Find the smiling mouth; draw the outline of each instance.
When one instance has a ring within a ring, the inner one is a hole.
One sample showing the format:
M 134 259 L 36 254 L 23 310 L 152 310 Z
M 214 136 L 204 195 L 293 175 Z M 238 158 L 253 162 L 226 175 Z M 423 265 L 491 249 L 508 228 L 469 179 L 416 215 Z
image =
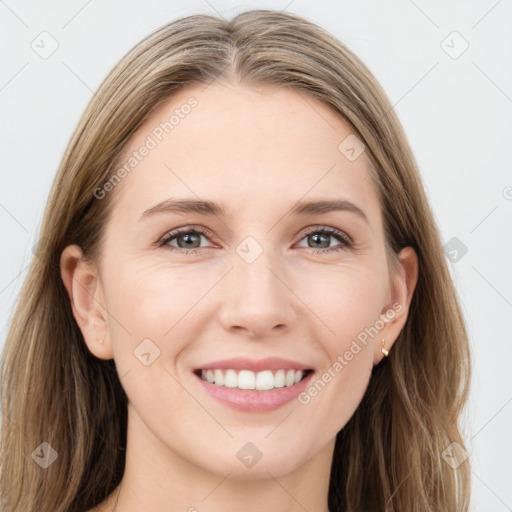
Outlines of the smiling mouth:
M 250 370 L 218 369 L 198 369 L 193 372 L 197 377 L 205 381 L 220 387 L 231 388 L 236 388 L 241 390 L 266 391 L 278 388 L 290 387 L 300 382 L 314 371 L 312 369 L 304 370 L 285 369 L 269 370 L 254 372 Z

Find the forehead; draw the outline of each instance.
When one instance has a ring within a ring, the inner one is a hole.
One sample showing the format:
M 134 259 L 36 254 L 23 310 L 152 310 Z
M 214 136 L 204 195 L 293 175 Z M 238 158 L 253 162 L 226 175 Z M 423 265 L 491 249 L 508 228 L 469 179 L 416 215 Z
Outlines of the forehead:
M 343 196 L 375 208 L 376 194 L 370 177 L 368 160 L 363 146 L 340 115 L 327 105 L 305 92 L 283 87 L 252 87 L 214 83 L 207 86 L 203 84 L 182 89 L 166 101 L 142 124 L 124 149 L 118 168 L 124 165 L 129 171 L 116 188 L 117 202 L 121 203 L 126 215 L 140 216 L 141 209 L 171 197 L 199 197 L 229 204 L 263 206 L 269 207 L 283 201 L 292 202 L 310 196 Z

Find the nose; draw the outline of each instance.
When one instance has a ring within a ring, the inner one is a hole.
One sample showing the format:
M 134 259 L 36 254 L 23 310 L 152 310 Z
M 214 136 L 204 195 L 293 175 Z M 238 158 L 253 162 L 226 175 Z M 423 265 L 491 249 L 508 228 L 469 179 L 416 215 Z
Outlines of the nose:
M 253 338 L 267 338 L 283 333 L 296 323 L 296 310 L 293 302 L 298 300 L 287 284 L 287 280 L 283 270 L 276 264 L 275 259 L 271 262 L 265 251 L 254 261 L 249 263 L 235 254 L 234 259 L 234 268 L 224 281 L 223 299 L 220 314 L 220 320 L 223 326 L 227 331 L 243 333 Z

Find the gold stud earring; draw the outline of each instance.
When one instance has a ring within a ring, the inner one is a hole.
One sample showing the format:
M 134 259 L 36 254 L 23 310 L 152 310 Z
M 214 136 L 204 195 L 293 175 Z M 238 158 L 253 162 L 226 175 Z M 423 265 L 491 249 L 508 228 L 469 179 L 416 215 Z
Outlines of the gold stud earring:
M 381 349 L 383 354 L 384 354 L 385 357 L 387 357 L 389 353 L 389 351 L 384 348 L 384 344 L 385 340 L 386 339 L 382 338 L 382 349 Z

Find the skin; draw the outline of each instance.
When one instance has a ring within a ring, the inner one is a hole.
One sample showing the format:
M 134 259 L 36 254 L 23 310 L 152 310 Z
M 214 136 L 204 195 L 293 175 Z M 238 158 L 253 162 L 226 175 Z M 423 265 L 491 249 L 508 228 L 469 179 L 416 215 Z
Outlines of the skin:
M 366 153 L 351 162 L 337 147 L 352 132 L 339 115 L 311 95 L 282 88 L 259 88 L 217 83 L 185 88 L 157 109 L 133 136 L 123 154 L 127 155 L 141 147 L 155 128 L 193 95 L 199 103 L 112 191 L 115 205 L 106 230 L 104 250 L 98 266 L 84 261 L 79 246 L 68 246 L 61 255 L 62 278 L 68 291 L 74 315 L 90 352 L 100 359 L 113 359 L 129 400 L 127 458 L 117 511 L 298 511 L 325 512 L 335 436 L 353 415 L 367 388 L 372 367 L 382 359 L 381 337 L 389 351 L 404 325 L 417 278 L 417 257 L 411 247 L 399 253 L 401 267 L 392 274 L 386 258 L 382 220 L 377 194 L 369 174 Z M 358 334 L 388 312 L 396 302 L 402 308 L 306 406 L 295 400 L 272 412 L 239 412 L 219 403 L 202 390 L 191 370 L 207 362 L 238 356 L 259 359 L 275 355 L 308 364 L 319 376 L 349 349 Z M 227 217 L 207 216 L 196 213 L 163 213 L 138 221 L 144 211 L 171 197 L 213 200 L 226 205 Z M 342 198 L 356 204 L 367 215 L 367 223 L 351 211 L 333 211 L 320 215 L 286 215 L 298 200 Z M 326 235 L 324 244 L 305 234 L 306 228 L 334 227 L 352 238 L 353 247 L 325 253 L 325 248 L 342 244 L 334 235 Z M 194 225 L 208 229 L 212 236 L 197 235 L 190 244 L 181 236 L 159 248 L 156 243 L 173 229 Z M 132 351 L 147 337 L 159 348 L 161 355 L 146 367 Z M 264 250 L 254 262 L 248 264 L 235 250 L 249 234 Z M 250 468 L 241 463 L 236 454 L 248 441 L 257 446 L 263 457 Z M 118 490 L 93 510 L 111 510 Z M 189 251 L 189 255 L 173 252 L 169 246 Z

